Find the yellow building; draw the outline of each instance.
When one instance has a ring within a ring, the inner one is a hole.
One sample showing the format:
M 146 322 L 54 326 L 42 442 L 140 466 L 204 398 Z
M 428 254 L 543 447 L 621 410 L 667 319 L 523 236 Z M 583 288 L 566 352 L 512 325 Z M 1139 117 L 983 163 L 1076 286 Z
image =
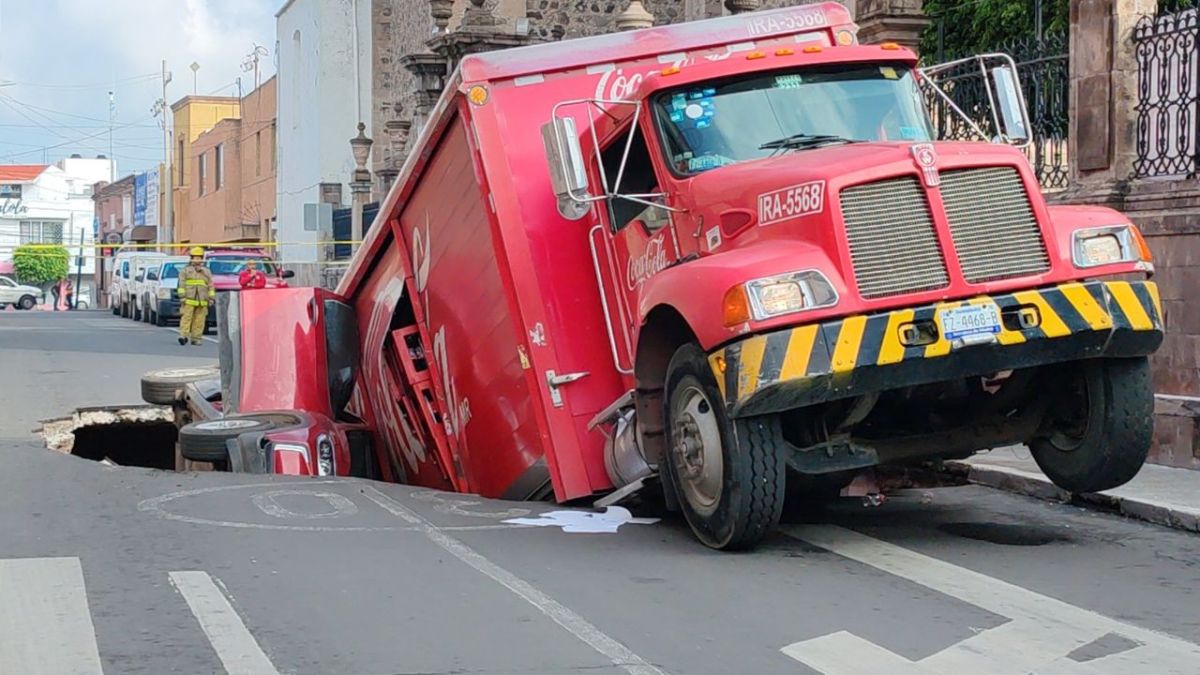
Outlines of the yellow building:
M 189 202 L 196 197 L 188 191 L 195 188 L 198 173 L 213 170 L 199 165 L 200 160 L 192 155 L 192 144 L 202 134 L 212 129 L 221 120 L 240 117 L 240 100 L 236 97 L 186 96 L 170 106 L 173 112 L 174 138 L 172 176 L 171 185 L 174 226 L 174 241 L 187 243 L 195 241 L 189 216 Z

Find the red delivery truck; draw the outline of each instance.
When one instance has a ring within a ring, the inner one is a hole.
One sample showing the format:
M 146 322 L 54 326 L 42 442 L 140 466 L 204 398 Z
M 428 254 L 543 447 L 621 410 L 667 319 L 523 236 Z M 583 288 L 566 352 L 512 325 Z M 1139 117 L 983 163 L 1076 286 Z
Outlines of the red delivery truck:
M 938 141 L 925 104 L 928 91 L 939 98 L 938 70 L 920 71 L 915 53 L 894 44 L 861 45 L 845 8 L 823 3 L 468 56 L 455 72 L 337 291 L 298 288 L 223 294 L 222 387 L 190 387 L 195 422 L 180 430 L 183 453 L 214 458 L 234 470 L 365 476 L 499 498 L 574 501 L 659 487 L 705 545 L 722 549 L 752 547 L 778 522 L 787 488 L 838 490 L 874 467 L 912 465 L 1025 442 L 1047 475 L 1067 491 L 1095 491 L 1123 484 L 1141 468 L 1151 441 L 1153 399 L 1146 360 L 1162 340 L 1162 320 L 1149 252 L 1136 226 L 1113 209 L 1047 205 L 1020 145 L 1029 143 L 1028 121 L 1011 58 L 989 54 L 966 63 L 986 81 L 991 118 L 965 119 L 991 143 Z M 936 114 L 963 113 L 947 103 Z

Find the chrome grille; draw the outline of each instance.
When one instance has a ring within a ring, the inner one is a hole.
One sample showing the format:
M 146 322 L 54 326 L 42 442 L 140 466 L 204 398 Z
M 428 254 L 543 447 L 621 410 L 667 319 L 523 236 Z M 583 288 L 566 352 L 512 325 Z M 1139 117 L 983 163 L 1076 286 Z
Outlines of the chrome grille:
M 963 275 L 968 282 L 975 283 L 1040 273 L 1049 269 L 1048 254 L 1024 185 L 1015 167 L 990 167 L 985 168 L 944 171 L 941 176 L 941 193 L 947 218 Z
M 876 298 L 944 287 L 949 281 L 924 190 L 916 177 L 907 176 L 847 188 L 841 191 L 840 199 L 855 276 L 862 298 Z

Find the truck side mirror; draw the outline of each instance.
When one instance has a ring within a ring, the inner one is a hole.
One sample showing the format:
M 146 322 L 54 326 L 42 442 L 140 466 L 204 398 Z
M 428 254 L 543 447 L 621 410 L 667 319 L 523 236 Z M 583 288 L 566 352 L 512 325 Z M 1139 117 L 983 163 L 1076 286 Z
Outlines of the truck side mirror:
M 1012 69 L 1007 66 L 1000 66 L 991 69 L 990 73 L 993 86 L 997 96 L 999 132 L 1007 142 L 1022 145 L 1028 142 L 1031 137 L 1028 114 L 1018 81 Z
M 281 273 L 281 278 L 286 279 L 294 278 L 296 273 L 292 270 L 283 270 Z
M 542 126 L 542 136 L 553 188 L 556 197 L 560 215 L 569 220 L 577 220 L 586 215 L 590 208 L 590 202 L 595 200 L 588 193 L 589 186 L 578 132 L 573 118 L 555 116 L 552 120 Z

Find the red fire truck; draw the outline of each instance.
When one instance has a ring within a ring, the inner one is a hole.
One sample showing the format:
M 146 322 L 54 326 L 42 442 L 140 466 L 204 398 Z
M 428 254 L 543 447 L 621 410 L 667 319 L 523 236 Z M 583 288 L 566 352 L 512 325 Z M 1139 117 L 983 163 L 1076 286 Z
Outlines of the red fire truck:
M 1022 151 L 1029 125 L 1012 60 L 995 54 L 967 62 L 985 83 L 992 124 L 977 124 L 979 108 L 961 109 L 910 51 L 894 44 L 861 45 L 845 8 L 823 3 L 468 56 L 453 75 L 338 290 L 297 288 L 222 297 L 222 387 L 190 387 L 196 421 L 180 430 L 184 455 L 201 448 L 233 470 L 374 477 L 491 497 L 575 502 L 659 487 L 704 544 L 719 549 L 752 547 L 779 519 L 786 490 L 836 491 L 876 467 L 914 465 L 1026 442 L 1046 475 L 1068 491 L 1096 491 L 1123 484 L 1140 469 L 1151 442 L 1152 393 L 1146 360 L 1162 340 L 1162 318 L 1148 250 L 1136 227 L 1112 209 L 1048 205 Z M 947 102 L 937 114 L 961 114 L 986 141 L 939 142 L 924 103 L 929 92 Z

